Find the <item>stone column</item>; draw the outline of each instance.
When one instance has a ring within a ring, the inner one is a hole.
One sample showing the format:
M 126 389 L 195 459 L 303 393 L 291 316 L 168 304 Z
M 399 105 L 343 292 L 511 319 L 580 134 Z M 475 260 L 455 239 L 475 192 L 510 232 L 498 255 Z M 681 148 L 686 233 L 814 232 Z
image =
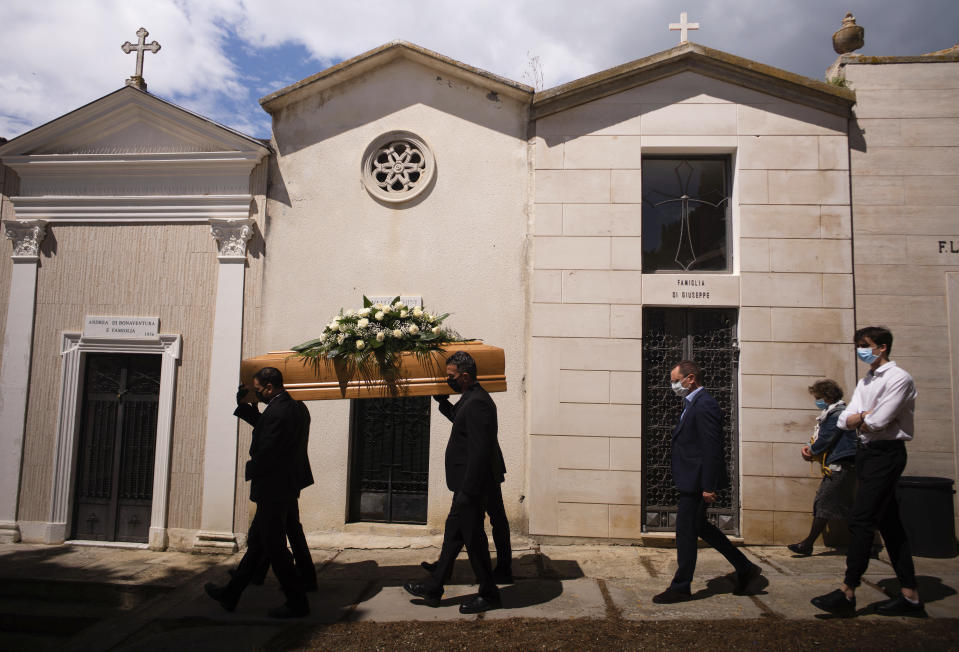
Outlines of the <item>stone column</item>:
M 0 370 L 0 542 L 17 542 L 21 538 L 17 519 L 17 510 L 31 358 L 35 310 L 37 271 L 40 244 L 45 236 L 45 220 L 26 221 L 8 220 L 3 222 L 5 234 L 13 241 L 13 265 L 10 282 L 9 299 L 3 343 L 3 355 Z
M 251 219 L 210 219 L 212 235 L 217 240 L 219 267 L 210 367 L 204 462 L 204 470 L 201 524 L 194 545 L 196 551 L 231 553 L 238 549 L 233 525 L 237 454 L 237 419 L 234 415 L 236 388 L 239 382 L 244 295 L 244 280 L 247 243 L 253 232 Z

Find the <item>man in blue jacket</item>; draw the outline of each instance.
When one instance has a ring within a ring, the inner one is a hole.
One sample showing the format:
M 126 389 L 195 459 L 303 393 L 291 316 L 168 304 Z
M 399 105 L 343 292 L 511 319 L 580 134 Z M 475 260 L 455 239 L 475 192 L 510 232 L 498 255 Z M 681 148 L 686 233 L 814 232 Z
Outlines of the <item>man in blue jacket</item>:
M 706 516 L 707 505 L 716 501 L 716 493 L 729 485 L 723 450 L 723 414 L 717 402 L 701 385 L 702 371 L 697 363 L 684 359 L 671 370 L 670 379 L 672 388 L 676 395 L 684 398 L 684 409 L 672 435 L 671 459 L 673 480 L 680 494 L 676 524 L 676 543 L 678 567 L 671 584 L 665 591 L 653 597 L 653 602 L 663 604 L 682 602 L 691 599 L 691 586 L 697 558 L 697 539 L 701 538 L 718 551 L 733 565 L 736 571 L 735 594 L 744 594 L 752 580 L 761 574 L 760 568 L 748 560 Z

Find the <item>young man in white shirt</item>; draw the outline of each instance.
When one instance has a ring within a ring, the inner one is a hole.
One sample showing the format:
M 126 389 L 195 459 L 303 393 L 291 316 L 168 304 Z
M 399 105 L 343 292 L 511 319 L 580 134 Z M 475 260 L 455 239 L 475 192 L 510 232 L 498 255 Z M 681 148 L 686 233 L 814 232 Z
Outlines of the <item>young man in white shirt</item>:
M 925 610 L 919 598 L 910 547 L 900 517 L 900 507 L 895 491 L 907 459 L 905 443 L 914 437 L 915 383 L 910 375 L 889 359 L 893 340 L 892 334 L 886 327 L 865 327 L 855 332 L 858 359 L 870 365 L 870 371 L 860 380 L 846 409 L 838 416 L 837 427 L 857 430 L 860 437 L 855 464 L 859 487 L 849 522 L 851 540 L 847 555 L 845 577 L 840 589 L 812 599 L 813 606 L 838 615 L 855 615 L 855 592 L 868 565 L 871 548 L 877 528 L 881 534 L 902 589 L 902 594 L 877 606 L 877 613 L 888 615 L 921 615 Z

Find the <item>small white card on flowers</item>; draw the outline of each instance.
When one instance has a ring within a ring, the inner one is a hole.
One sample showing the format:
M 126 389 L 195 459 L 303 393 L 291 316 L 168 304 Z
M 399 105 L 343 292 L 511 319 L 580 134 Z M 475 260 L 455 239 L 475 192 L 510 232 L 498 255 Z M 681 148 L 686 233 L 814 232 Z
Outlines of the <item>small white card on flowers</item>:
M 422 296 L 416 296 L 410 295 L 406 296 L 400 295 L 399 301 L 408 307 L 413 308 L 417 307 L 422 308 L 423 306 Z M 367 295 L 367 297 L 373 304 L 391 304 L 397 295 L 393 294 L 389 295 Z

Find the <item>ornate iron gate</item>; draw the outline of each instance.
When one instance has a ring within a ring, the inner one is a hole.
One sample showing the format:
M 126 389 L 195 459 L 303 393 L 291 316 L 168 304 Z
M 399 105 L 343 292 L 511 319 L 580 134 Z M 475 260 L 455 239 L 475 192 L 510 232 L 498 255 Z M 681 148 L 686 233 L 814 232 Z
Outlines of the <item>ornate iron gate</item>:
M 157 355 L 89 354 L 86 359 L 86 366 L 72 536 L 79 539 L 136 542 L 148 542 L 151 515 L 161 358 Z
M 716 503 L 708 510 L 709 518 L 723 531 L 737 533 L 739 526 L 737 385 L 738 349 L 736 334 L 736 310 L 730 309 L 645 308 L 644 312 L 643 367 L 643 422 L 642 439 L 643 461 L 643 505 L 646 531 L 674 531 L 678 497 L 672 480 L 670 456 L 672 431 L 682 411 L 682 402 L 671 392 L 669 377 L 672 367 L 681 359 L 693 359 L 702 366 L 705 387 L 718 402 L 724 413 L 725 455 L 731 486 L 719 492 Z
M 427 515 L 427 496 L 429 453 L 430 397 L 404 397 L 354 400 L 352 406 L 351 467 L 349 516 L 351 521 L 364 521 L 406 523 L 425 523 Z

